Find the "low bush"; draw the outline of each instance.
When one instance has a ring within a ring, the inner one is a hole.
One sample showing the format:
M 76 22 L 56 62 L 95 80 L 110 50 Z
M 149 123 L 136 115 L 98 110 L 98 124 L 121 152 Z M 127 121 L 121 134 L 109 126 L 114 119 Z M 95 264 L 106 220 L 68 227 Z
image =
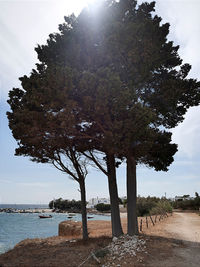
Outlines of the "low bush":
M 53 199 L 50 203 L 49 201 L 49 208 L 54 208 L 59 210 L 74 211 L 81 211 L 81 201 L 71 200 L 72 201 L 68 200 L 65 200 L 61 198 L 58 199 L 54 200 Z
M 190 199 L 186 200 L 188 199 L 183 200 L 175 201 L 172 203 L 173 207 L 177 209 L 181 209 L 186 210 L 186 209 L 195 210 L 199 210 L 200 206 L 200 197 L 198 193 L 196 191 L 195 196 L 195 198 L 194 199 Z
M 140 195 L 137 199 L 137 216 L 142 216 L 149 215 L 151 209 L 156 206 L 157 202 L 161 199 L 154 197 L 152 197 L 148 196 L 147 198 L 143 197 L 140 197 Z
M 97 258 L 104 258 L 108 253 L 109 255 L 109 250 L 106 248 L 102 249 L 100 249 L 95 251 L 94 253 Z
M 163 200 L 159 201 L 157 204 L 156 202 L 156 206 L 151 209 L 150 212 L 151 215 L 163 214 L 168 212 L 172 212 L 172 206 L 169 201 L 165 200 Z
M 95 207 L 98 211 L 103 212 L 112 210 L 111 209 L 111 205 L 109 204 L 100 203 L 95 206 Z
M 151 196 L 146 197 L 142 197 L 138 196 L 137 199 L 137 216 L 140 217 L 157 214 L 162 214 L 168 212 L 172 212 L 172 205 L 171 205 L 170 201 L 165 198 L 149 197 Z M 124 201 L 125 205 L 127 202 L 128 201 Z

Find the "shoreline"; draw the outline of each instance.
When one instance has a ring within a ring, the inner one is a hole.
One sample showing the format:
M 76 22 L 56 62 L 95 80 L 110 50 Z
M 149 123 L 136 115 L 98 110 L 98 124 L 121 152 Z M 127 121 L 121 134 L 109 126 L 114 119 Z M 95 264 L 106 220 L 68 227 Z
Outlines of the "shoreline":
M 0 208 L 0 213 L 4 213 L 2 212 L 7 213 L 47 213 L 52 212 L 52 209 L 46 208 L 30 208 L 26 209 L 10 208 Z
M 81 214 L 81 212 L 74 211 L 60 210 L 56 210 L 48 208 L 30 208 L 26 209 L 10 208 L 0 208 L 0 213 L 18 213 L 16 214 L 31 213 L 63 213 L 70 214 L 68 213 L 75 214 Z M 109 212 L 101 213 L 103 212 L 98 212 L 97 210 L 93 210 L 89 209 L 87 212 L 88 215 L 96 215 L 111 216 L 111 213 Z

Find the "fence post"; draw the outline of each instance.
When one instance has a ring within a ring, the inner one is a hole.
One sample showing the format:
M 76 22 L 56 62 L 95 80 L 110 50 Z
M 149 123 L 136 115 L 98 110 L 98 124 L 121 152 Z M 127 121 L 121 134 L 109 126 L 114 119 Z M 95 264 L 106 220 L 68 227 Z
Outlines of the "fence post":
M 142 232 L 142 220 L 141 218 L 140 225 L 140 232 Z
M 155 225 L 151 216 L 150 214 L 150 218 L 152 222 L 153 226 Z
M 155 222 L 156 224 L 157 215 L 155 215 Z
M 148 229 L 148 219 L 146 215 L 146 223 Z

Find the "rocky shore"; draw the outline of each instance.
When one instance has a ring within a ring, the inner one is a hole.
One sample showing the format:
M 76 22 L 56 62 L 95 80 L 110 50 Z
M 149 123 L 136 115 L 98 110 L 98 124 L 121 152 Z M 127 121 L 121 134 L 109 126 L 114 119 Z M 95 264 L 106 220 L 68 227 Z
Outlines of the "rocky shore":
M 42 208 L 37 208 L 31 209 L 33 208 L 26 209 L 8 208 L 0 208 L 0 213 L 34 213 L 52 213 L 50 212 L 57 213 L 71 213 L 75 214 L 77 213 L 81 213 L 80 211 L 76 210 L 68 210 L 70 211 L 64 210 L 52 209 L 46 208 L 40 209 Z M 109 216 L 112 215 L 108 212 L 105 212 L 105 213 L 97 211 L 96 209 L 88 209 L 87 211 L 88 219 L 90 219 L 89 217 L 93 215 L 104 215 Z
M 0 214 L 1 212 L 10 213 L 47 213 L 52 212 L 52 209 L 37 209 L 39 208 L 31 209 L 24 209 L 8 208 L 0 208 Z

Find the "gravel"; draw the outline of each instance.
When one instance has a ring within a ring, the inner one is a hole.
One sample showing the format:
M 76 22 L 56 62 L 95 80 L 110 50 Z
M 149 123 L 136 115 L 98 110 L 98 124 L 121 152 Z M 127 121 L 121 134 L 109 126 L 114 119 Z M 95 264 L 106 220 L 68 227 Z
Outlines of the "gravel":
M 141 239 L 137 236 L 133 236 L 125 235 L 118 238 L 116 237 L 114 237 L 111 243 L 107 247 L 110 253 L 109 254 L 108 260 L 106 264 L 102 265 L 102 267 L 109 267 L 114 265 L 112 264 L 116 264 L 114 266 L 120 267 L 122 265 L 118 264 L 118 263 L 123 261 L 125 264 L 125 260 L 127 257 L 136 257 L 136 254 L 139 252 L 145 252 L 146 245 L 145 247 L 146 241 L 142 239 Z

